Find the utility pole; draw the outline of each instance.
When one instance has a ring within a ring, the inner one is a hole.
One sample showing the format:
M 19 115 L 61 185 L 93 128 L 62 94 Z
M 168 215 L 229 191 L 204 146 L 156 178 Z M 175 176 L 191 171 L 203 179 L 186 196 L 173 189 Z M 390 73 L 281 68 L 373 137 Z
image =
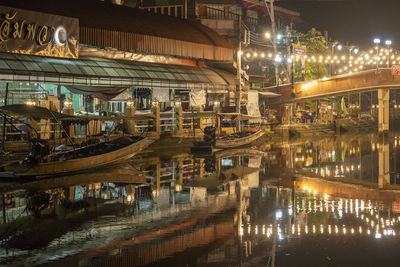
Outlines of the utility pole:
M 274 54 L 276 57 L 278 50 L 277 52 L 276 35 L 274 9 L 274 0 L 270 0 L 265 0 L 265 4 L 269 13 L 271 21 L 272 42 L 273 44 Z M 276 85 L 278 85 L 278 78 L 279 76 L 277 63 L 274 60 L 275 73 Z M 268 2 L 269 1 L 269 8 L 268 6 Z
M 292 64 L 293 60 L 291 56 L 292 54 L 291 49 L 292 51 L 291 40 L 291 34 L 288 24 L 286 27 L 286 31 L 287 39 L 286 37 L 287 53 L 288 57 L 287 64 L 287 78 L 290 83 L 293 84 L 292 77 Z
M 239 113 L 240 113 L 241 98 L 241 41 L 241 28 L 242 20 L 241 16 L 239 16 L 238 25 L 238 47 L 236 53 L 237 74 L 236 79 L 236 112 Z

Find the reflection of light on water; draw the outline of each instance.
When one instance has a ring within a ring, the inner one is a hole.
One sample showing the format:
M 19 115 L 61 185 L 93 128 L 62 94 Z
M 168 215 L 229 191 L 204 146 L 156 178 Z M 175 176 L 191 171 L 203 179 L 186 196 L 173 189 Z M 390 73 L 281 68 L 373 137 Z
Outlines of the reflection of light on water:
M 304 230 L 304 235 L 310 235 L 325 234 L 332 235 L 332 225 L 320 225 L 318 233 L 316 227 L 315 223 L 311 225 L 291 224 L 291 230 L 284 225 L 277 224 L 274 228 L 271 224 L 267 228 L 263 225 L 262 235 L 269 239 L 275 233 L 280 241 L 287 235 L 293 234 L 292 235 L 296 234 L 296 227 L 297 229 L 297 235 L 301 237 L 302 229 Z M 348 227 L 345 225 L 339 226 L 334 224 L 334 235 L 346 235 L 351 232 L 351 235 L 355 235 L 357 233 L 355 227 Z M 377 225 L 376 229 L 373 229 L 375 233 L 373 236 L 376 238 L 381 238 L 383 235 L 387 237 L 392 237 L 396 236 L 395 230 L 391 228 L 386 229 L 382 229 Z M 358 226 L 358 232 L 361 236 L 364 232 L 362 226 Z M 254 226 L 254 231 L 255 235 L 259 235 L 258 225 Z M 366 235 L 371 235 L 371 231 L 368 227 L 366 231 L 365 230 Z M 240 229 L 240 235 L 243 236 L 243 224 Z M 311 226 L 312 231 L 308 230 Z

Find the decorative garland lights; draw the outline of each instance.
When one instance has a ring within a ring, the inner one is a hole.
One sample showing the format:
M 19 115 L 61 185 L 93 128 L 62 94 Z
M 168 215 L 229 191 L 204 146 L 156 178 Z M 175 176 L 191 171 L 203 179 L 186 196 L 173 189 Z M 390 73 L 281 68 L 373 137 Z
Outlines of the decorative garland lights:
M 349 55 L 307 55 L 301 56 L 285 55 L 281 53 L 274 54 L 273 52 L 257 51 L 252 50 L 244 51 L 239 51 L 239 53 L 246 61 L 263 60 L 263 59 L 273 61 L 277 63 L 287 64 L 292 64 L 293 62 L 314 63 L 318 63 L 335 66 L 335 70 L 334 74 L 338 75 L 345 74 L 349 74 L 369 69 L 389 67 L 393 65 L 400 64 L 400 51 L 390 48 L 383 48 L 376 46 L 374 48 L 364 51 L 353 50 L 353 54 L 357 51 L 357 55 L 350 55 L 352 51 L 349 51 Z

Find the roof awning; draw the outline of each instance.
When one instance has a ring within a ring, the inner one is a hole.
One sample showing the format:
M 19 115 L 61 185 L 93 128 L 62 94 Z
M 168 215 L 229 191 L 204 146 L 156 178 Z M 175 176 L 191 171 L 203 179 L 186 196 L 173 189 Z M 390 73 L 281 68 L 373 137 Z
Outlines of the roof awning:
M 195 67 L 175 65 L 161 64 L 139 62 L 90 57 L 82 57 L 78 60 L 17 54 L 0 53 L 0 81 L 12 82 L 49 83 L 63 85 L 75 92 L 94 94 L 101 98 L 110 99 L 126 89 L 132 87 L 164 88 L 183 89 L 228 90 L 229 87 L 234 86 L 214 71 L 205 67 Z
M 272 98 L 279 97 L 282 95 L 280 94 L 279 94 L 271 92 L 259 92 L 259 96 L 265 98 Z

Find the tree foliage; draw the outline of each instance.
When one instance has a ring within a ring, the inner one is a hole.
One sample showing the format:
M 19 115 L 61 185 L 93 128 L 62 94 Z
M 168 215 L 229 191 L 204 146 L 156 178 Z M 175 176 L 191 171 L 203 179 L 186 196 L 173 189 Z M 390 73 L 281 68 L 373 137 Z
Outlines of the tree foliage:
M 295 31 L 291 31 L 293 36 L 299 36 L 298 40 L 302 46 L 305 46 L 307 50 L 307 54 L 308 58 L 314 56 L 315 56 L 317 60 L 320 55 L 324 56 L 329 54 L 329 50 L 326 46 L 326 41 L 324 37 L 320 32 L 313 28 L 305 34 L 299 33 Z M 312 80 L 321 78 L 327 75 L 328 72 L 325 64 L 317 62 L 308 62 L 306 59 L 305 63 L 304 76 L 304 80 Z M 295 65 L 295 71 L 294 69 L 295 77 L 295 81 L 303 81 L 303 76 L 301 67 L 302 63 L 298 60 Z
M 330 54 L 329 50 L 326 45 L 326 41 L 324 37 L 320 32 L 313 28 L 306 33 L 301 33 L 294 30 L 290 31 L 291 37 L 292 35 L 290 42 L 293 44 L 300 43 L 301 46 L 305 46 L 307 51 L 307 58 L 314 56 L 317 60 L 320 55 L 324 56 Z M 295 61 L 294 68 L 294 76 L 295 82 L 303 81 L 318 79 L 326 76 L 328 72 L 325 64 L 317 62 L 308 62 L 306 59 L 305 63 L 304 74 L 303 78 L 302 65 L 302 61 Z M 286 60 L 284 60 L 279 66 L 279 79 L 284 83 L 288 81 L 288 76 Z M 273 63 L 271 62 L 266 74 L 269 79 L 271 83 L 275 83 L 274 70 Z M 280 52 L 283 56 L 287 54 L 287 46 L 284 45 L 280 47 Z

